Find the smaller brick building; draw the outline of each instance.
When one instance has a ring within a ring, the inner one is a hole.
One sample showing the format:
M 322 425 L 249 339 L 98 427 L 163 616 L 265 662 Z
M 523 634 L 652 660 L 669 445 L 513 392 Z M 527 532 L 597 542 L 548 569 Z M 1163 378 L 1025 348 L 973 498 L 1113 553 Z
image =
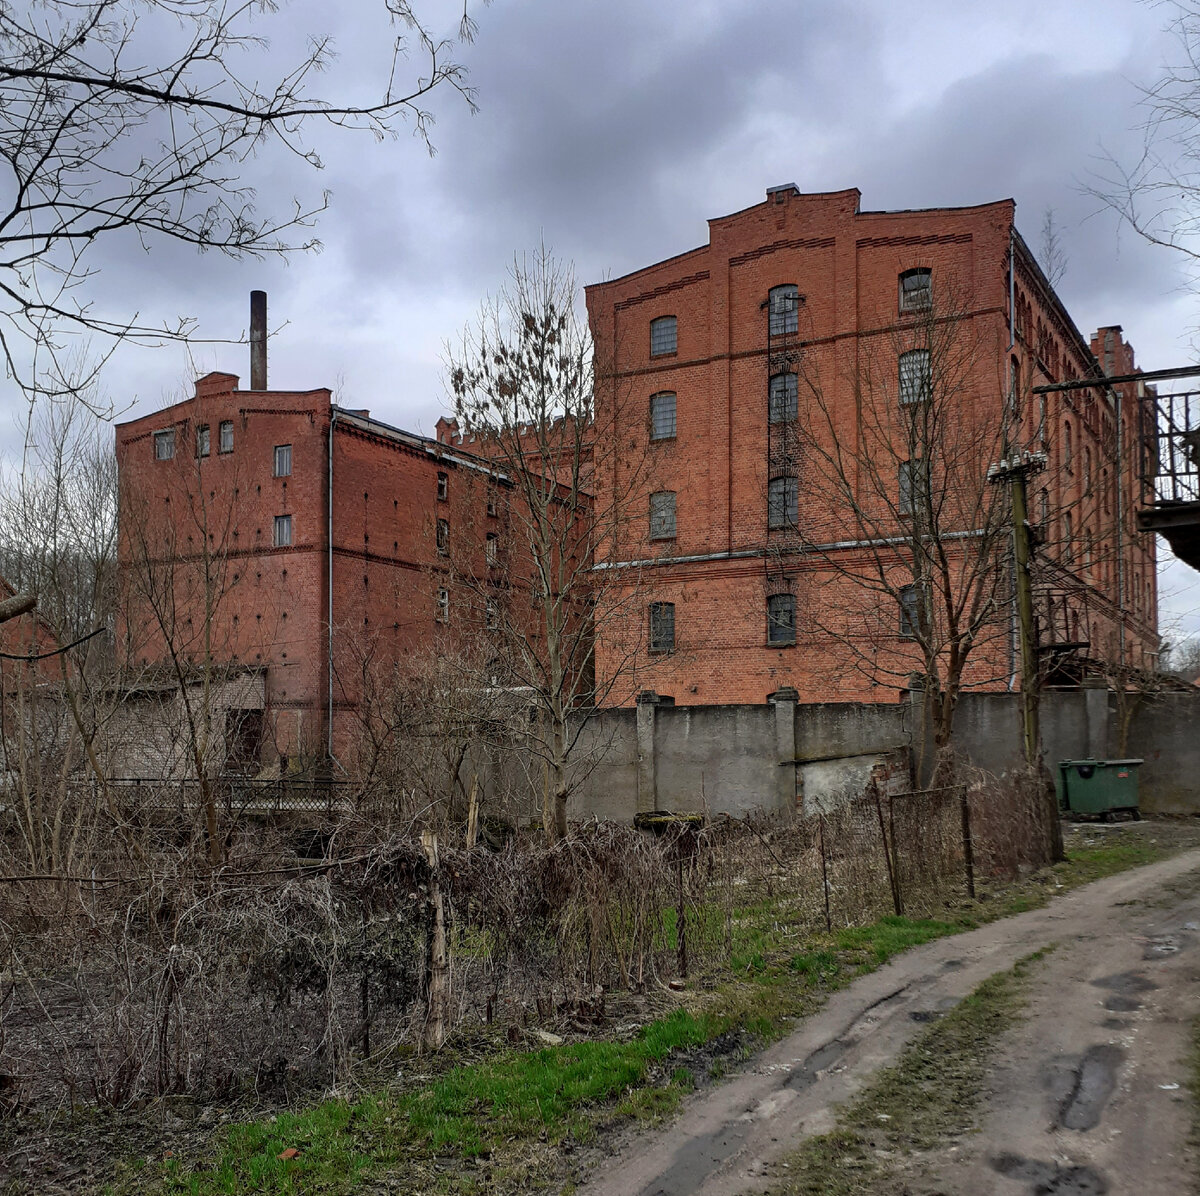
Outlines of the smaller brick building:
M 492 582 L 500 593 L 508 523 L 507 478 L 486 461 L 444 443 L 411 434 L 334 403 L 328 388 L 305 391 L 241 390 L 234 374 L 212 373 L 196 381 L 194 397 L 116 428 L 120 505 L 119 553 L 123 616 L 119 647 L 132 670 L 189 672 L 252 670 L 261 677 L 261 708 L 219 711 L 228 756 L 270 768 L 296 769 L 332 751 L 337 759 L 352 751 L 365 669 L 387 670 L 452 639 L 487 635 L 490 600 L 479 599 Z M 453 580 L 474 562 L 476 584 L 466 589 Z

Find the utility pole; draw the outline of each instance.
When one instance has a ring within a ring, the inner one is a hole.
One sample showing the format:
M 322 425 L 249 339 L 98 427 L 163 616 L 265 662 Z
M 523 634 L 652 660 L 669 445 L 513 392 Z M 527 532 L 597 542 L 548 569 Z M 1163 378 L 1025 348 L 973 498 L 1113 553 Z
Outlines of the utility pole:
M 989 467 L 987 477 L 989 483 L 1010 485 L 1013 528 L 1014 576 L 1020 655 L 1020 686 L 1023 753 L 1030 772 L 1043 783 L 1039 720 L 1039 702 L 1040 680 L 1035 639 L 1031 574 L 1032 545 L 1028 517 L 1027 478 L 1047 468 L 1047 454 L 1026 450 L 1007 457 Z M 1054 861 L 1064 858 L 1056 796 L 1050 783 L 1047 796 L 1050 850 Z

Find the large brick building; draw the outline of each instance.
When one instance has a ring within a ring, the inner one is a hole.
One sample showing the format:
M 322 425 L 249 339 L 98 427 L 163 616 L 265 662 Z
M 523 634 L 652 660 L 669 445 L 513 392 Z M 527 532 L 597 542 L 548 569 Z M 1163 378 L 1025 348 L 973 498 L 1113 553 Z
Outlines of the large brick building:
M 237 376 L 213 372 L 197 381 L 194 397 L 116 428 L 121 511 L 119 549 L 125 618 L 120 642 L 131 666 L 151 673 L 165 670 L 203 682 L 206 670 L 216 670 L 226 691 L 233 674 L 253 677 L 253 684 L 238 683 L 238 710 L 217 711 L 227 752 L 268 768 L 310 763 L 331 749 L 338 759 L 353 749 L 366 671 L 381 675 L 407 660 L 485 633 L 495 614 L 484 595 L 493 581 L 500 600 L 510 512 L 505 475 L 466 451 L 408 433 L 333 403 L 329 389 L 300 392 L 239 389 Z
M 858 190 L 810 195 L 789 186 L 770 189 L 763 203 L 709 222 L 708 244 L 586 290 L 597 350 L 598 403 L 636 412 L 620 434 L 655 458 L 641 518 L 627 524 L 607 566 L 622 571 L 643 593 L 643 626 L 629 633 L 638 646 L 638 684 L 686 703 L 759 702 L 781 686 L 795 686 L 802 700 L 890 700 L 919 663 L 912 645 L 910 592 L 879 566 L 880 546 L 909 534 L 912 487 L 933 456 L 932 507 L 942 503 L 937 480 L 952 449 L 943 440 L 907 457 L 892 441 L 936 384 L 938 348 L 953 385 L 947 405 L 973 452 L 954 445 L 980 482 L 959 482 L 945 526 L 961 563 L 982 531 L 971 508 L 984 504 L 989 456 L 1024 449 L 1046 452 L 1049 466 L 1031 484 L 1031 515 L 1040 541 L 1035 577 L 1042 656 L 1050 682 L 1109 665 L 1151 666 L 1157 649 L 1154 539 L 1135 530 L 1133 515 L 1139 432 L 1133 391 L 1106 386 L 1044 397 L 1033 389 L 1048 382 L 1132 371 L 1134 354 L 1116 325 L 1084 339 L 1014 227 L 1015 203 L 914 211 L 863 211 Z M 1002 689 L 1015 683 L 1016 657 L 1009 591 L 999 586 L 962 679 L 967 686 Z M 600 642 L 597 669 L 632 648 Z M 835 502 L 840 479 L 853 519 Z

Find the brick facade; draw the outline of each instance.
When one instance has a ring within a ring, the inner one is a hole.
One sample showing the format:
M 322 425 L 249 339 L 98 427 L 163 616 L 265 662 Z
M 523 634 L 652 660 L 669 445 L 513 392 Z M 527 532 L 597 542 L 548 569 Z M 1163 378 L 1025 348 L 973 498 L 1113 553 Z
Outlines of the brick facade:
M 294 766 L 321 757 L 330 741 L 338 759 L 353 750 L 357 709 L 366 668 L 381 671 L 486 629 L 479 585 L 464 588 L 451 578 L 451 553 L 458 572 L 473 565 L 487 579 L 487 535 L 503 546 L 508 520 L 504 478 L 476 457 L 335 405 L 327 389 L 302 392 L 240 391 L 234 375 L 215 373 L 197 381 L 195 397 L 116 428 L 121 509 L 119 551 L 125 617 L 118 640 L 131 667 L 161 669 L 172 653 L 199 673 L 206 658 L 219 668 L 265 668 L 263 764 Z M 174 454 L 167 460 L 156 456 L 155 433 L 174 433 Z M 276 446 L 290 446 L 290 474 L 276 476 Z M 277 543 L 276 518 L 290 515 L 290 543 Z M 198 435 L 208 429 L 207 454 L 197 455 Z M 446 541 L 439 546 L 440 520 L 446 523 Z
M 898 696 L 917 658 L 901 630 L 897 605 L 847 579 L 863 546 L 848 542 L 844 523 L 802 458 L 785 443 L 787 420 L 771 421 L 768 395 L 776 336 L 791 343 L 802 419 L 807 395 L 819 394 L 827 420 L 824 443 L 862 450 L 873 405 L 896 404 L 898 356 L 914 319 L 904 277 L 929 285 L 962 356 L 954 386 L 975 427 L 1002 428 L 1007 447 L 1046 450 L 1050 467 L 1031 486 L 1031 515 L 1041 535 L 1037 576 L 1041 642 L 1058 674 L 1117 659 L 1146 668 L 1157 650 L 1153 537 L 1137 534 L 1133 524 L 1137 428 L 1127 409 L 1118 446 L 1115 399 L 1110 388 L 1037 398 L 1033 386 L 1094 374 L 1094 352 L 1108 373 L 1132 369 L 1133 352 L 1114 327 L 1084 341 L 1015 229 L 1012 200 L 969 208 L 890 212 L 862 211 L 857 190 L 808 195 L 784 186 L 753 207 L 709 222 L 709 244 L 586 291 L 597 349 L 598 405 L 638 412 L 619 433 L 655 457 L 645 520 L 634 520 L 616 545 L 612 560 L 644 593 L 643 620 L 626 641 L 598 644 L 598 673 L 635 650 L 638 687 L 673 695 L 679 703 L 759 702 L 782 685 L 795 686 L 802 700 L 886 700 Z M 979 689 L 1008 687 L 1015 672 L 1007 602 L 975 649 L 964 682 Z M 768 489 L 788 452 L 797 492 L 775 491 L 780 501 L 795 503 L 795 535 L 771 527 Z M 796 643 L 781 647 L 768 642 L 768 598 L 781 592 L 796 601 Z M 652 493 L 674 495 L 674 534 L 652 537 L 649 507 Z M 794 330 L 772 324 L 772 289 L 791 286 L 799 292 Z M 651 652 L 655 603 L 674 607 L 674 650 Z M 651 399 L 674 394 L 675 428 L 655 439 Z M 856 481 L 865 507 L 878 510 L 878 536 L 887 537 L 886 504 L 873 504 L 866 478 Z

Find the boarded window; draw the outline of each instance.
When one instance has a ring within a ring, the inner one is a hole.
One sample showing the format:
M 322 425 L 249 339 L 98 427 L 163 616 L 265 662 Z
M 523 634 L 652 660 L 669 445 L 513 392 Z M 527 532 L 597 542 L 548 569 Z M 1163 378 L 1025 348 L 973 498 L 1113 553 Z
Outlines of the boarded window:
M 676 535 L 676 492 L 659 492 L 650 495 L 650 536 L 651 540 L 674 539 Z

